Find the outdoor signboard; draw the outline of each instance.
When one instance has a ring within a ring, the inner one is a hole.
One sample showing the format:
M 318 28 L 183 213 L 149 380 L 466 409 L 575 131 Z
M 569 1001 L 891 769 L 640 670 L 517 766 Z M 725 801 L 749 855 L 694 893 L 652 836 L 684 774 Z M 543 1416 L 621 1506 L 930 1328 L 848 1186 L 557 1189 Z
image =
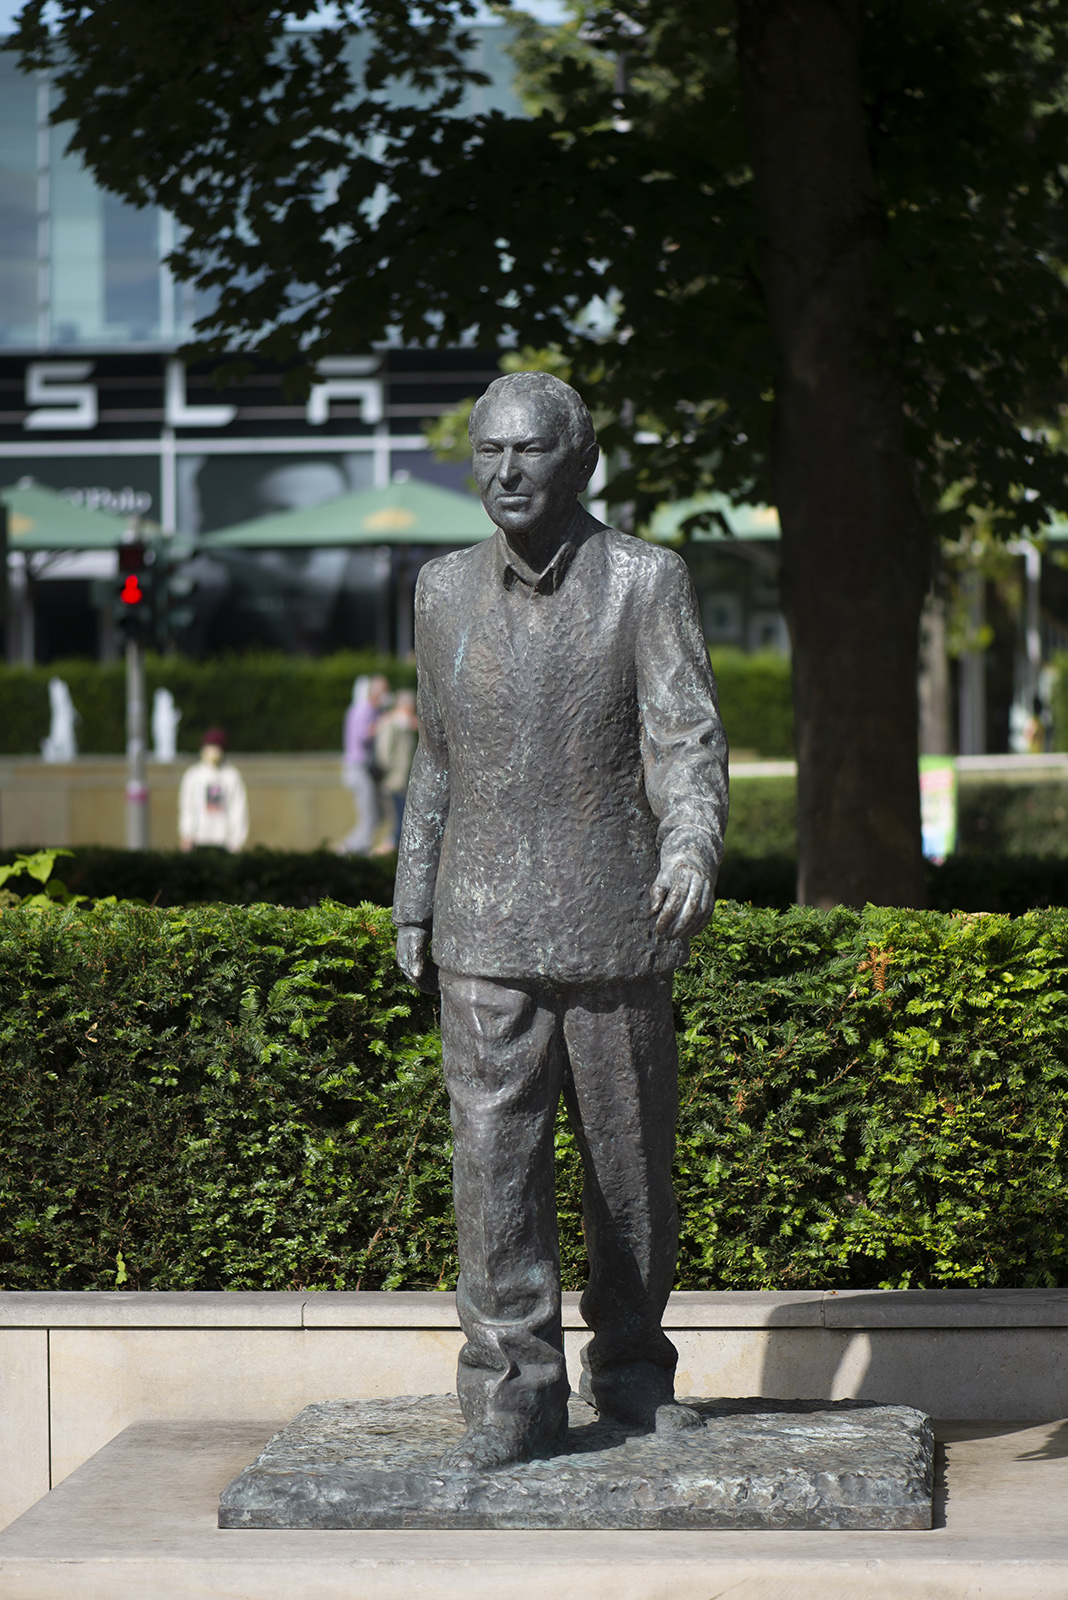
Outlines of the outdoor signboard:
M 282 370 L 253 361 L 243 376 L 218 388 L 211 365 L 189 367 L 172 352 L 74 351 L 0 355 L 0 486 L 31 478 L 90 508 L 147 515 L 168 530 L 195 535 L 272 512 L 307 507 L 348 491 L 388 485 L 398 469 L 457 490 L 464 488 L 464 469 L 435 462 L 425 446 L 421 424 L 483 389 L 498 373 L 496 355 L 473 350 L 394 351 L 330 358 L 319 363 L 307 396 L 290 393 Z

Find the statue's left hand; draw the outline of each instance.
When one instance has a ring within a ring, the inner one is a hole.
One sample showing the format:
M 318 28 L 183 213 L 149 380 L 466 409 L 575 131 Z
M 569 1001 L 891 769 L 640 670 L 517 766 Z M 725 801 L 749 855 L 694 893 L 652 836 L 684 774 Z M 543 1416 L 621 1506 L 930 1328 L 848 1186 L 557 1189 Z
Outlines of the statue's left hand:
M 713 886 L 707 875 L 685 863 L 662 868 L 652 887 L 651 896 L 651 910 L 656 919 L 657 932 L 671 938 L 686 938 L 699 931 L 708 921 L 714 905 Z
M 434 994 L 439 992 L 438 969 L 429 956 L 430 932 L 421 926 L 401 926 L 398 930 L 396 949 L 397 963 L 408 980 L 423 993 Z

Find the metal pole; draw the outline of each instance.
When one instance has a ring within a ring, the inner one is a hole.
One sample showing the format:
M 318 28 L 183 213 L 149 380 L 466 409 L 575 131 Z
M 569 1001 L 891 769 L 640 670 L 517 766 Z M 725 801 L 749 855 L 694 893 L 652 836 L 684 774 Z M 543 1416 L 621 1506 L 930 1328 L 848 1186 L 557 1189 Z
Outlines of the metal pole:
M 8 561 L 8 511 L 6 505 L 0 502 L 0 663 L 6 663 L 10 657 L 10 637 L 11 625 L 9 599 Z
M 18 651 L 17 660 L 25 667 L 32 668 L 36 661 L 35 616 L 35 577 L 29 551 L 21 551 L 21 566 L 18 570 L 19 582 L 17 587 L 19 623 L 18 632 Z
M 143 654 L 140 644 L 129 642 L 126 647 L 126 719 L 127 741 L 126 823 L 126 844 L 130 850 L 146 850 L 149 842 L 148 813 L 149 793 L 146 778 L 146 710 Z
M 390 613 L 392 588 L 391 578 L 392 572 L 392 549 L 386 545 L 377 548 L 375 559 L 376 607 L 376 652 L 381 656 L 389 655 L 391 643 L 391 617 Z
M 981 573 L 973 568 L 963 575 L 962 586 L 967 606 L 969 630 L 974 642 L 972 648 L 962 653 L 960 660 L 959 734 L 959 753 L 963 755 L 985 754 L 986 731 L 985 652 L 980 648 L 979 639 L 984 622 L 985 583 Z
M 1022 661 L 1018 656 L 1016 694 L 1013 709 L 1013 719 L 1021 730 L 1033 727 L 1033 718 L 1041 718 L 1040 688 L 1042 679 L 1041 592 L 1042 557 L 1039 547 L 1027 538 L 1010 542 L 1007 547 L 1012 554 L 1023 556 L 1025 584 L 1023 619 L 1023 644 Z
M 1042 653 L 1040 607 L 1041 573 L 1042 560 L 1040 551 L 1036 545 L 1029 540 L 1023 542 L 1026 593 L 1025 612 L 1025 650 L 1028 672 L 1028 711 L 1032 711 L 1034 698 L 1038 696 L 1042 665 Z

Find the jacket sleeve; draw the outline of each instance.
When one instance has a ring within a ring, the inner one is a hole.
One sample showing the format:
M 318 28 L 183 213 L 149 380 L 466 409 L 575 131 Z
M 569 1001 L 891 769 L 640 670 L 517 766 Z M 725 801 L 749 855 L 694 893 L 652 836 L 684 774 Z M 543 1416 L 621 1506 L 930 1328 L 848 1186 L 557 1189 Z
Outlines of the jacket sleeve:
M 374 732 L 373 751 L 375 765 L 385 773 L 391 765 L 396 724 L 389 712 L 378 719 Z
M 657 836 L 661 868 L 688 864 L 715 881 L 722 856 L 728 809 L 727 741 L 719 715 L 716 688 L 701 627 L 693 585 L 684 562 L 674 552 L 658 551 L 652 589 L 639 626 L 636 663 L 646 795 L 659 824 Z
M 198 763 L 185 769 L 179 786 L 178 829 L 180 839 L 196 840 L 199 823 L 199 782 Z
M 393 911 L 394 925 L 431 927 L 435 891 L 441 848 L 449 811 L 449 766 L 445 728 L 431 666 L 432 596 L 429 591 L 432 574 L 424 570 L 417 583 L 415 606 L 415 637 L 418 680 L 417 705 L 420 733 L 410 776 L 399 848 Z
M 226 841 L 228 850 L 235 852 L 242 849 L 247 840 L 249 829 L 247 794 L 245 783 L 239 771 L 232 767 L 228 775 L 230 791 L 228 798 L 226 822 Z

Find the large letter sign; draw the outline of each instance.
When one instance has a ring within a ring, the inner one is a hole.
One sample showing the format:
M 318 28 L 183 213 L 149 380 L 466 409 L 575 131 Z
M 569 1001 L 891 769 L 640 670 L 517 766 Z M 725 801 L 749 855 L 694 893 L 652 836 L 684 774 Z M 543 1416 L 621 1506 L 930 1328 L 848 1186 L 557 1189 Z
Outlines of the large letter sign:
M 88 360 L 31 362 L 27 365 L 25 379 L 25 397 L 27 406 L 38 409 L 30 409 L 22 422 L 26 430 L 85 430 L 95 428 L 98 420 L 97 389 L 95 384 L 81 382 L 93 371 L 94 363 Z

